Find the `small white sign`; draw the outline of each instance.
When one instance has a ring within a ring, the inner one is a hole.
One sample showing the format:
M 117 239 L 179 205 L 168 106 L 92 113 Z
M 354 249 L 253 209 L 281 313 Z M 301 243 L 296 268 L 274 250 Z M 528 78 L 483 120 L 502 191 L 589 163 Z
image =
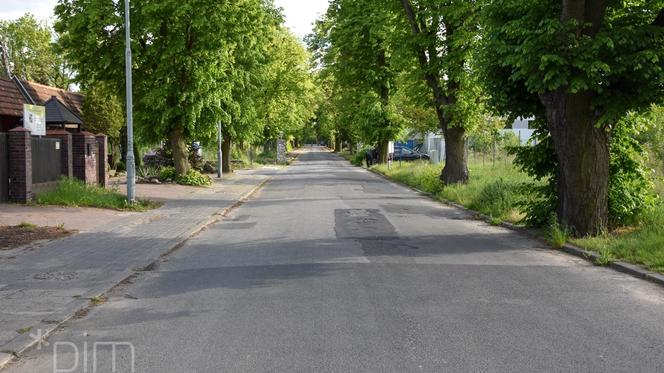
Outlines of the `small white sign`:
M 32 135 L 45 136 L 46 134 L 46 117 L 45 106 L 31 105 L 24 104 L 24 114 L 23 118 L 24 122 L 24 128 L 29 129 Z

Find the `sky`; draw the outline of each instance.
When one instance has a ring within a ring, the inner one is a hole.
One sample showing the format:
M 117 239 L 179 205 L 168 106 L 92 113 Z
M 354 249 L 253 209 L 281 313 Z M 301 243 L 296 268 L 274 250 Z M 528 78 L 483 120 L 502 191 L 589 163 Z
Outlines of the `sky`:
M 286 15 L 286 26 L 290 28 L 298 37 L 302 38 L 311 32 L 313 23 L 327 8 L 328 4 L 328 0 L 275 0 L 277 6 L 283 7 Z M 15 19 L 21 16 L 27 12 L 33 13 L 39 20 L 53 20 L 53 9 L 57 3 L 57 0 L 0 0 L 0 19 Z

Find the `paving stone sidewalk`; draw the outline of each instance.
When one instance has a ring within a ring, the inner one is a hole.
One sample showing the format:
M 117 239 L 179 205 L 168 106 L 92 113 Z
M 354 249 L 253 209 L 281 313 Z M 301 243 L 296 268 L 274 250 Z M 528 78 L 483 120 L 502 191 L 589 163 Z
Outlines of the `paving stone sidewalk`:
M 142 269 L 176 247 L 198 230 L 216 218 L 222 212 L 256 189 L 269 178 L 271 171 L 264 171 L 242 173 L 224 181 L 212 191 L 169 201 L 162 208 L 114 222 L 100 230 L 82 233 L 66 239 L 52 242 L 34 249 L 27 249 L 10 256 L 0 254 L 0 355 L 20 353 L 32 339 L 30 334 L 47 333 L 88 303 L 89 299 L 103 293 L 136 271 Z

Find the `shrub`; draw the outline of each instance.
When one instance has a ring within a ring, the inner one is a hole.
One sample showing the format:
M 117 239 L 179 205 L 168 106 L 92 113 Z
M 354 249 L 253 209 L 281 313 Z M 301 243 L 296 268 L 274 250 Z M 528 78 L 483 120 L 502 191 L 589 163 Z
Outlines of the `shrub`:
M 192 169 L 187 174 L 177 177 L 176 181 L 178 184 L 194 186 L 208 186 L 212 184 L 212 180 L 210 177 Z
M 493 218 L 502 218 L 514 209 L 516 204 L 516 194 L 518 189 L 518 185 L 508 182 L 502 177 L 485 185 L 475 199 L 471 203 L 470 208 L 478 210 L 489 215 Z
M 361 167 L 365 164 L 366 156 L 367 152 L 373 149 L 370 147 L 364 147 L 358 151 L 354 154 L 352 160 L 351 158 L 351 163 L 356 166 Z
M 167 167 L 163 167 L 159 170 L 159 174 L 158 177 L 161 182 L 174 181 L 176 177 L 176 172 L 175 167 L 171 166 L 165 166 Z
M 547 230 L 547 235 L 551 244 L 554 248 L 559 249 L 563 247 L 567 243 L 569 239 L 569 232 L 566 228 L 561 226 L 554 214 L 552 217 L 551 215 L 549 226 Z
M 147 166 L 137 167 L 137 176 L 142 179 L 148 179 L 159 178 L 160 172 L 158 168 L 157 167 Z

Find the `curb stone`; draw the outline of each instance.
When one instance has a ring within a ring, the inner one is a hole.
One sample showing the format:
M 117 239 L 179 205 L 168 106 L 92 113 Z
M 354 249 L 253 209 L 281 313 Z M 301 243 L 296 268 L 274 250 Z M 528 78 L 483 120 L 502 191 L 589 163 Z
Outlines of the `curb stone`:
M 14 359 L 14 356 L 10 354 L 4 352 L 0 352 L 0 369 L 5 366 L 9 363 Z
M 28 333 L 20 335 L 0 347 L 0 370 L 16 359 L 20 358 L 23 354 L 52 335 L 63 324 L 75 317 L 77 313 L 93 306 L 91 299 L 103 296 L 120 284 L 145 269 L 157 263 L 162 259 L 178 250 L 190 239 L 211 225 L 216 223 L 250 199 L 253 195 L 261 189 L 270 181 L 272 177 L 268 177 L 242 196 L 230 206 L 222 209 L 211 215 L 209 219 L 164 245 L 168 249 L 156 258 L 148 258 L 135 265 L 136 269 L 126 270 L 110 279 L 106 284 L 91 290 L 66 305 L 63 310 L 51 314 L 43 318 L 40 323 L 32 327 L 33 331 L 41 330 L 40 338 L 33 338 L 34 333 Z
M 604 266 L 639 279 L 645 280 L 664 287 L 664 275 L 650 271 L 641 266 L 619 261 L 614 261 L 609 264 Z M 487 223 L 490 221 L 490 217 L 474 210 L 472 210 L 457 203 L 442 199 L 399 181 L 394 180 L 383 174 L 372 169 L 365 169 L 387 181 L 410 189 L 421 195 L 455 208 L 471 213 Z M 595 265 L 602 266 L 599 253 L 580 248 L 570 244 L 565 244 L 560 250 L 550 249 L 554 251 L 560 251 L 583 259 Z M 537 231 L 505 222 L 501 222 L 500 226 L 525 235 L 542 242 L 547 242 Z

